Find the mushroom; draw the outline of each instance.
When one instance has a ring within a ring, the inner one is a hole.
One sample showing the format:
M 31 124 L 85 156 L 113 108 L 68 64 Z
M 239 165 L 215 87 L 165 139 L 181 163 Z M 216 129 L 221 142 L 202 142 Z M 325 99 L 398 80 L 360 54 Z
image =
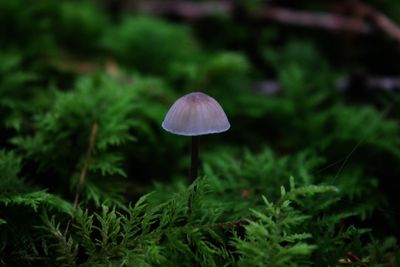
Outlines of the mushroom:
M 225 113 L 219 103 L 213 98 L 201 92 L 194 92 L 183 96 L 177 100 L 175 102 L 168 111 L 162 124 L 163 129 L 174 134 L 192 137 L 192 146 L 191 161 L 190 178 L 192 182 L 197 178 L 198 162 L 198 152 L 199 136 L 204 135 L 225 132 L 230 128 L 230 124 Z

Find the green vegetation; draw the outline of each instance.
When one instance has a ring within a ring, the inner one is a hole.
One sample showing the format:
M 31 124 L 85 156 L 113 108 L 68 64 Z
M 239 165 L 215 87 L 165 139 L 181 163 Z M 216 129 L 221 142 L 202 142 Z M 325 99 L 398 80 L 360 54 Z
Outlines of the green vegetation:
M 309 266 L 400 266 L 400 250 L 398 244 L 400 216 L 396 179 L 400 173 L 400 123 L 399 96 L 394 92 L 377 91 L 354 96 L 350 88 L 345 91 L 337 90 L 337 79 L 351 73 L 352 65 L 341 62 L 315 33 L 295 34 L 277 25 L 258 29 L 246 24 L 239 25 L 231 18 L 205 19 L 197 23 L 185 24 L 154 17 L 121 12 L 111 14 L 98 3 L 87 1 L 39 1 L 28 5 L 22 0 L 0 0 L 0 61 L 0 266 Z M 175 99 L 190 91 L 202 91 L 217 99 L 226 112 L 232 126 L 228 132 L 202 139 L 200 176 L 192 185 L 187 182 L 190 139 L 162 131 L 161 123 L 168 109 Z M 254 90 L 256 84 L 266 78 L 275 79 L 280 87 L 279 92 L 269 93 Z M 362 61 L 360 57 L 371 49 L 371 45 L 354 52 L 354 62 L 363 62 L 370 70 L 373 59 Z M 76 210 L 73 201 L 83 176 L 85 180 Z M 207 36 L 206 26 L 221 30 L 220 34 Z M 393 73 L 397 62 L 381 69 Z M 390 15 L 400 9 L 400 4 L 393 3 Z M 234 41 L 240 42 L 242 49 L 231 49 Z M 386 48 L 381 58 L 387 58 L 387 53 L 399 53 Z M 247 8 L 256 8 L 259 3 L 255 1 Z M 255 41 L 251 47 L 245 40 Z

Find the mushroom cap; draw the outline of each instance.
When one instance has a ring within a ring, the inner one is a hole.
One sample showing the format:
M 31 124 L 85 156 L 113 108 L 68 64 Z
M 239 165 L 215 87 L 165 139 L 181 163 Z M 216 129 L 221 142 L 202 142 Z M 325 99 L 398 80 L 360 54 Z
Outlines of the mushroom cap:
M 230 124 L 225 113 L 219 103 L 213 98 L 201 92 L 194 92 L 183 96 L 177 100 L 174 103 L 169 110 L 162 124 L 163 129 L 174 134 L 188 136 L 194 136 L 218 133 L 226 131 L 230 128 Z

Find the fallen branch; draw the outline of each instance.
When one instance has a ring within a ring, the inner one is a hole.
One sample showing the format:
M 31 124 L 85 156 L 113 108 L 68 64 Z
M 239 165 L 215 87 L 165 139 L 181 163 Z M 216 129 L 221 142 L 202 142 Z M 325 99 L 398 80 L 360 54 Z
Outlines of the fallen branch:
M 260 18 L 266 18 L 278 22 L 286 24 L 291 24 L 301 26 L 321 28 L 328 30 L 335 31 L 343 31 L 356 33 L 361 34 L 367 34 L 371 32 L 371 27 L 367 23 L 360 19 L 347 17 L 345 16 L 326 13 L 314 13 L 303 11 L 297 11 L 279 7 L 271 7 L 266 8 L 262 11 L 256 15 Z
M 256 10 L 250 12 L 249 16 L 256 19 L 266 19 L 280 23 L 315 28 L 319 28 L 331 31 L 338 31 L 351 32 L 357 34 L 369 34 L 373 32 L 373 28 L 364 18 L 369 17 L 375 25 L 389 36 L 400 43 L 400 27 L 381 12 L 366 4 L 356 1 L 351 7 L 359 16 L 352 17 L 338 14 L 312 12 L 288 9 L 283 7 L 275 6 L 269 6 Z M 198 19 L 209 16 L 217 16 L 221 15 L 230 16 L 240 9 L 240 5 L 232 1 L 205 1 L 201 2 L 172 0 L 170 1 L 142 1 L 135 1 L 131 0 L 126 2 L 123 8 L 128 10 L 159 15 L 174 15 L 189 20 Z
M 357 15 L 371 19 L 378 28 L 389 36 L 394 39 L 398 42 L 400 43 L 400 27 L 395 23 L 391 20 L 384 14 L 373 7 L 367 4 L 363 3 L 359 1 L 354 1 L 351 6 Z
M 257 19 L 269 19 L 280 23 L 319 28 L 336 31 L 346 31 L 361 34 L 371 33 L 371 29 L 369 25 L 361 19 L 348 17 L 340 15 L 325 13 L 316 13 L 304 11 L 297 11 L 275 6 L 269 6 L 253 12 L 250 16 Z M 158 15 L 175 15 L 189 20 L 212 16 L 222 15 L 229 16 L 233 14 L 235 9 L 240 7 L 232 1 L 208 1 L 202 2 L 180 1 L 129 1 L 125 9 Z
M 186 1 L 172 0 L 168 1 L 163 0 L 159 1 L 127 1 L 126 9 L 132 10 L 159 15 L 168 14 L 184 17 L 186 19 L 196 19 L 208 16 L 221 15 L 231 15 L 235 7 L 232 2 L 228 1 L 206 1 L 198 2 Z

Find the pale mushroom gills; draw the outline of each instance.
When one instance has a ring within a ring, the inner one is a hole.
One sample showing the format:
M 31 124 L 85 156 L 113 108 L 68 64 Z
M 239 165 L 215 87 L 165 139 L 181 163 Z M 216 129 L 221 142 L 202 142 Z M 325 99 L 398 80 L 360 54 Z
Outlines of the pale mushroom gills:
M 230 124 L 224 111 L 217 101 L 213 98 L 201 92 L 193 92 L 182 97 L 175 101 L 168 112 L 162 124 L 163 129 L 174 134 L 187 136 L 191 136 L 192 141 L 191 158 L 191 166 L 189 178 L 193 182 L 197 177 L 198 167 L 199 163 L 198 154 L 199 141 L 200 135 L 219 133 L 226 131 L 230 128 Z

